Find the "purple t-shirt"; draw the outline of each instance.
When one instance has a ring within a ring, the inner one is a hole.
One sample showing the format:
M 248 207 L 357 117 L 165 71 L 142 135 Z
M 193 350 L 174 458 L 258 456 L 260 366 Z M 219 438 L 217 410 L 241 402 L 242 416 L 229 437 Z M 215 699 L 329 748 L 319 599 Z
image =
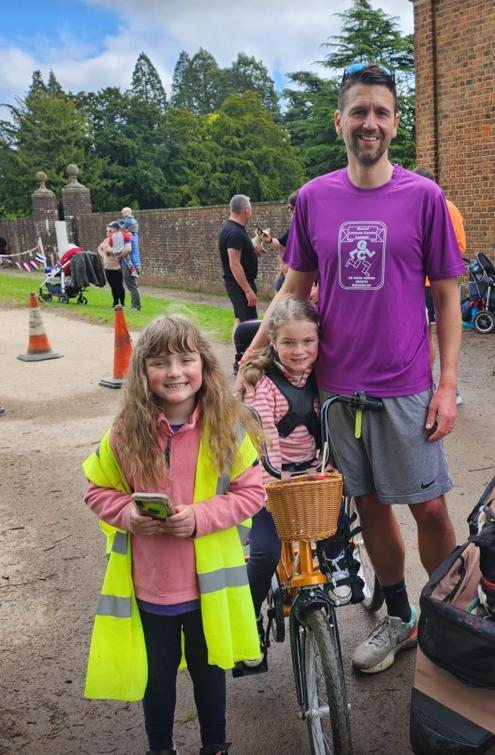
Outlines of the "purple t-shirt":
M 290 267 L 298 271 L 319 271 L 319 291 L 320 345 L 316 373 L 319 389 L 343 394 L 365 389 L 371 396 L 388 397 L 411 395 L 428 389 L 433 382 L 429 365 L 424 293 L 425 275 L 433 281 L 463 275 L 464 267 L 442 190 L 432 181 L 394 165 L 391 179 L 379 188 L 362 190 L 351 183 L 346 168 L 315 178 L 300 189 L 286 252 Z

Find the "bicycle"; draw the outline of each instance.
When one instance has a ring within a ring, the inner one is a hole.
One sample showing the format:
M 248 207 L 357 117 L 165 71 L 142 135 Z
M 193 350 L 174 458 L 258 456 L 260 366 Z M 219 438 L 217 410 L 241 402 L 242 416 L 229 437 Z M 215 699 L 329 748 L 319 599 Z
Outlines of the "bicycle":
M 268 648 L 271 636 L 277 643 L 285 640 L 285 618 L 289 617 L 289 630 L 293 670 L 301 718 L 306 721 L 312 755 L 352 755 L 352 744 L 349 707 L 344 676 L 336 612 L 337 604 L 328 593 L 331 578 L 321 533 L 309 532 L 293 537 L 292 527 L 297 530 L 297 515 L 292 512 L 294 521 L 282 521 L 287 514 L 287 506 L 281 516 L 273 504 L 273 483 L 267 483 L 269 504 L 282 545 L 281 558 L 274 576 L 268 598 L 268 623 L 265 639 Z M 338 500 L 338 509 L 343 501 L 344 511 L 341 524 L 344 528 L 347 557 L 351 576 L 352 602 L 360 602 L 367 611 L 377 611 L 383 603 L 383 593 L 367 555 L 359 526 L 357 511 L 353 499 L 343 495 L 342 488 Z M 321 409 L 322 446 L 328 448 L 331 440 L 328 417 L 331 406 L 337 402 L 345 403 L 356 410 L 356 432 L 359 438 L 363 410 L 380 411 L 383 407 L 381 400 L 368 397 L 363 391 L 350 396 L 334 396 L 326 401 Z M 320 468 L 308 476 L 308 470 L 301 472 L 309 481 L 322 482 L 332 476 L 323 472 L 324 458 Z M 272 466 L 265 448 L 262 461 L 267 472 L 283 484 L 282 474 Z M 327 536 L 335 533 L 337 526 L 337 514 Z M 287 481 L 289 494 L 295 481 Z

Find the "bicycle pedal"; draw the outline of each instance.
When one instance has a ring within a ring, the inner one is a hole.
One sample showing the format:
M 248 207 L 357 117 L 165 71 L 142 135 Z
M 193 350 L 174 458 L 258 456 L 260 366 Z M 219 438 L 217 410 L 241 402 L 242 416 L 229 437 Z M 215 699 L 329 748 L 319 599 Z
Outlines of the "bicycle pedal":
M 258 666 L 253 667 L 249 667 L 245 665 L 242 661 L 236 663 L 232 671 L 232 676 L 236 678 L 264 673 L 268 672 L 268 666 L 266 654 L 263 659 Z

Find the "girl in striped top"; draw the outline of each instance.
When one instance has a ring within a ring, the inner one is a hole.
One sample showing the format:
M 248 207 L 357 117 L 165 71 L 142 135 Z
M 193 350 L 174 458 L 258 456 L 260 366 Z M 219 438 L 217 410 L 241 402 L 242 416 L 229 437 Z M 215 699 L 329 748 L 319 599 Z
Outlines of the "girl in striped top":
M 289 295 L 285 297 L 273 312 L 268 327 L 270 342 L 266 348 L 254 352 L 246 351 L 241 364 L 241 372 L 245 382 L 254 389 L 245 399 L 259 414 L 270 446 L 269 453 L 271 464 L 276 468 L 292 472 L 306 469 L 314 465 L 319 444 L 319 403 L 317 389 L 313 374 L 313 367 L 318 355 L 318 315 L 313 305 Z M 250 558 L 248 564 L 248 575 L 261 638 L 262 632 L 261 606 L 267 595 L 280 556 L 281 546 L 271 514 L 264 507 L 254 516 L 250 539 Z M 349 602 L 351 595 L 347 572 L 343 560 L 343 541 L 335 536 L 335 548 L 326 548 L 327 555 L 334 565 L 333 576 L 335 585 L 329 590 L 341 604 Z M 244 665 L 252 667 L 256 662 L 248 661 Z M 265 483 L 272 478 L 265 472 Z M 265 650 L 264 653 L 256 663 L 263 663 Z

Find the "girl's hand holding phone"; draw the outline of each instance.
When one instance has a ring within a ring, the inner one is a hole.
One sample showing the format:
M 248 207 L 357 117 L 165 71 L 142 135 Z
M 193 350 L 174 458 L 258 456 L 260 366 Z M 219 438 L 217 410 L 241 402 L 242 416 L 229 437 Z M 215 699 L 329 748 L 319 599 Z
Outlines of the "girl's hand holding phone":
M 188 538 L 194 535 L 196 527 L 194 508 L 192 505 L 175 505 L 176 514 L 168 517 L 165 521 L 159 523 L 163 533 L 179 537 Z
M 133 503 L 131 508 L 129 528 L 131 533 L 150 536 L 163 534 L 163 522 L 153 517 L 141 515 Z

